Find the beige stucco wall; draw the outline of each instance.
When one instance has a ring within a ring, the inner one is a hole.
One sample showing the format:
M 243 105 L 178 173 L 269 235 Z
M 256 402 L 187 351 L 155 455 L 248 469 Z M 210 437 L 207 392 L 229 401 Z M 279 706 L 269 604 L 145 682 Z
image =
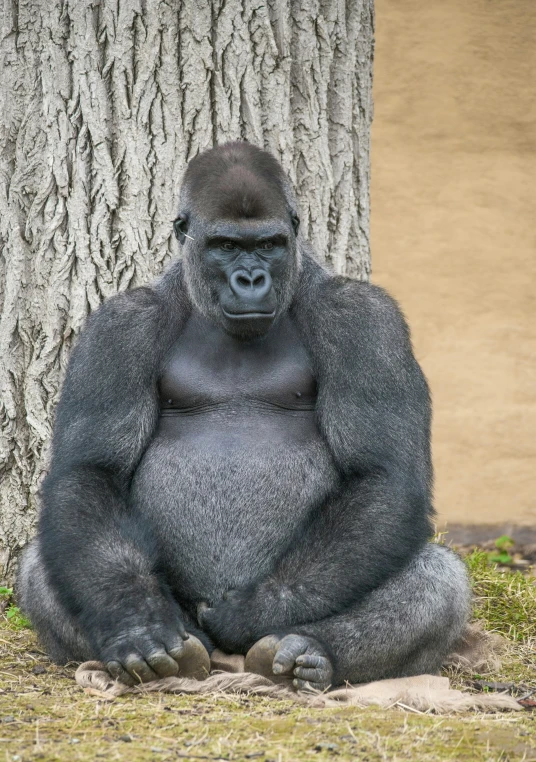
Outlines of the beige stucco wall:
M 436 471 L 436 502 L 441 523 L 536 523 L 536 0 L 376 0 L 375 120 L 373 130 L 372 177 L 372 245 L 373 281 L 387 287 L 400 301 L 412 328 L 416 352 L 430 381 L 434 400 L 434 452 Z

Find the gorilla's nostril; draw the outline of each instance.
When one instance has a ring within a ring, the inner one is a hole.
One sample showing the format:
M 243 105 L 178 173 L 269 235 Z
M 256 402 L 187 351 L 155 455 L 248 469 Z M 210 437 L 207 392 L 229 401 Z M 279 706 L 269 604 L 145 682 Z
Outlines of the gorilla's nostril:
M 271 278 L 268 272 L 261 270 L 258 268 L 251 273 L 244 270 L 238 270 L 232 273 L 229 279 L 229 285 L 232 291 L 238 298 L 243 299 L 259 301 L 265 298 L 271 289 Z

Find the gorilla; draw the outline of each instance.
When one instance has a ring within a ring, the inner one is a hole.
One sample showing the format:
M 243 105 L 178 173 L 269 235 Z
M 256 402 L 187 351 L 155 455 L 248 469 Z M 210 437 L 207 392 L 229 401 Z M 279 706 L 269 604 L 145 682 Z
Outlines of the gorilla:
M 42 486 L 38 536 L 23 555 L 18 581 L 21 603 L 53 661 L 99 659 L 116 678 L 130 684 L 176 674 L 198 674 L 213 649 L 246 654 L 246 668 L 306 690 L 383 678 L 436 672 L 462 634 L 469 615 L 470 595 L 464 564 L 451 550 L 431 542 L 430 398 L 426 381 L 412 351 L 408 329 L 398 306 L 381 288 L 334 275 L 318 263 L 300 231 L 295 198 L 283 169 L 272 155 L 250 144 L 235 141 L 202 153 L 190 162 L 185 173 L 174 230 L 184 253 L 154 283 L 112 297 L 91 315 L 71 355 L 56 415 L 50 468 Z

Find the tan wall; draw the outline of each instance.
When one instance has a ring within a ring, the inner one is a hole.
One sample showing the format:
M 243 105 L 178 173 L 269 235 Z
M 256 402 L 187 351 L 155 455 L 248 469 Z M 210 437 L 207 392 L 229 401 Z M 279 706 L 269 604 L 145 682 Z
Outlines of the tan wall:
M 401 303 L 412 328 L 416 351 L 431 384 L 434 401 L 434 454 L 436 470 L 436 502 L 441 522 L 536 524 L 536 0 L 376 0 L 377 34 L 372 169 L 372 246 L 373 280 L 389 289 Z

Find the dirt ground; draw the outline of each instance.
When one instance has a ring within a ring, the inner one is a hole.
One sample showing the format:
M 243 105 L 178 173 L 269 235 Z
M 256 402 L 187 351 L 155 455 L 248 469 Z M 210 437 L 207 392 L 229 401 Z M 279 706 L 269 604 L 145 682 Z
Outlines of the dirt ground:
M 521 712 L 435 715 L 404 710 L 404 705 L 390 709 L 345 707 L 323 710 L 299 706 L 290 701 L 243 695 L 185 696 L 153 693 L 110 700 L 103 694 L 85 693 L 73 683 L 74 666 L 57 667 L 46 658 L 30 630 L 13 631 L 0 614 L 0 757 L 8 762 L 92 760 L 122 760 L 126 762 L 152 762 L 177 759 L 276 762 L 304 762 L 332 760 L 359 760 L 366 762 L 417 760 L 424 762 L 536 762 L 536 713 L 529 708 Z M 524 692 L 530 687 L 525 680 L 530 674 L 526 661 L 520 672 L 486 678 L 524 680 Z M 466 687 L 462 676 L 449 675 L 454 684 Z M 495 690 L 508 690 L 508 683 L 491 684 Z
M 97 691 L 82 691 L 73 681 L 75 665 L 57 666 L 49 661 L 6 590 L 0 589 L 0 758 L 10 762 L 90 760 L 102 759 L 135 762 L 179 759 L 275 762 L 309 762 L 313 760 L 359 760 L 366 762 L 414 760 L 434 762 L 536 762 L 536 705 L 534 701 L 534 623 L 536 614 L 536 592 L 530 575 L 508 568 L 502 572 L 480 551 L 465 558 L 473 585 L 475 600 L 474 614 L 481 626 L 503 636 L 501 648 L 494 650 L 502 663 L 479 668 L 480 674 L 453 667 L 445 671 L 453 686 L 469 692 L 494 691 L 511 693 L 525 709 L 519 712 L 434 715 L 406 708 L 404 702 L 389 709 L 346 707 L 322 709 L 301 706 L 289 701 L 250 695 L 175 695 L 165 694 L 127 695 L 113 699 Z
M 536 470 L 536 208 L 534 187 L 536 178 L 536 4 L 533 0 L 376 0 L 375 120 L 373 129 L 372 188 L 372 247 L 373 281 L 387 287 L 400 301 L 412 328 L 416 351 L 431 384 L 434 401 L 434 452 L 436 471 L 436 503 L 441 524 L 483 524 L 507 526 L 536 524 L 535 474 Z

